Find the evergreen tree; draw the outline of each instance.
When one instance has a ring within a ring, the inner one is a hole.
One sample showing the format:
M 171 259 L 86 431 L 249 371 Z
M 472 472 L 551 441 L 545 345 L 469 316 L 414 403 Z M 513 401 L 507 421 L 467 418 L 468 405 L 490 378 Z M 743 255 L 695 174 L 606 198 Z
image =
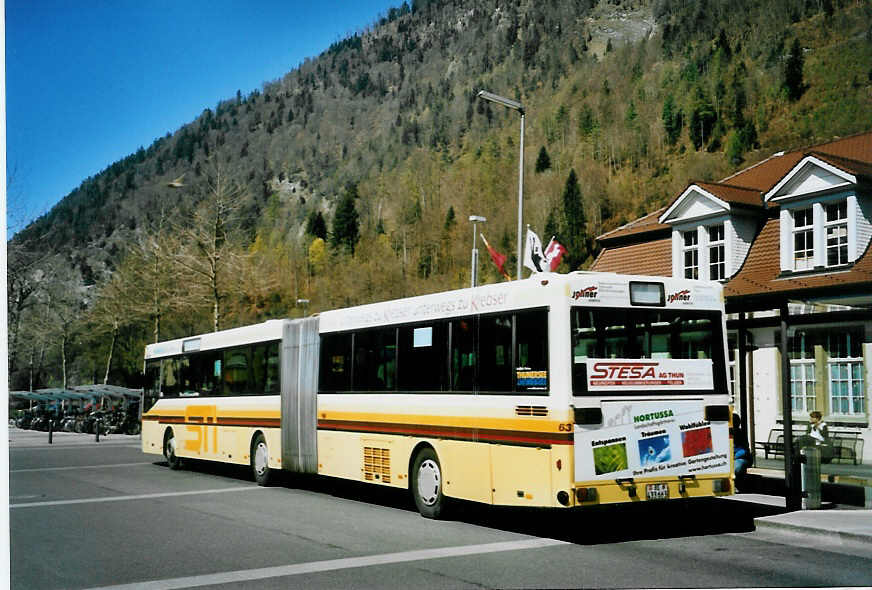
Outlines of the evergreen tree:
M 668 145 L 675 145 L 679 138 L 683 127 L 683 118 L 681 112 L 675 104 L 674 98 L 672 94 L 668 94 L 665 99 L 661 117 L 666 133 L 666 137 Z
M 571 169 L 566 181 L 562 199 L 566 231 L 560 234 L 566 240 L 565 245 L 567 249 L 566 259 L 570 270 L 575 270 L 588 256 L 586 229 L 586 220 L 580 187 L 575 170 Z
M 327 237 L 327 228 L 326 223 L 322 214 L 320 211 L 312 211 L 307 220 L 306 233 L 314 237 L 318 237 L 326 241 Z
M 784 86 L 787 92 L 788 98 L 792 101 L 798 100 L 802 95 L 805 89 L 803 77 L 803 68 L 804 60 L 801 46 L 798 39 L 794 39 L 788 58 L 785 64 L 784 75 Z
M 696 87 L 696 100 L 690 117 L 689 126 L 689 131 L 690 137 L 695 149 L 698 150 L 705 146 L 712 137 L 712 131 L 717 120 L 717 116 L 713 106 L 700 87 Z
M 456 224 L 456 215 L 453 206 L 450 206 L 445 218 L 444 229 L 446 231 L 450 231 L 452 227 Z
M 332 240 L 332 245 L 352 254 L 359 239 L 359 216 L 354 204 L 358 196 L 357 184 L 350 183 L 344 191 L 336 210 L 333 223 Z
M 551 162 L 550 157 L 544 145 L 540 149 L 535 165 L 535 173 L 541 173 L 551 168 Z

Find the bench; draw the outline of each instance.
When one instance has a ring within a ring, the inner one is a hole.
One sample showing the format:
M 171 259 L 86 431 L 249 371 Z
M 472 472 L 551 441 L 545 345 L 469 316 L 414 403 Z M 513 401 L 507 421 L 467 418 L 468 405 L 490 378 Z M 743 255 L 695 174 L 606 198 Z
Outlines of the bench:
M 857 432 L 831 432 L 827 443 L 822 450 L 823 462 L 847 460 L 856 465 L 862 460 L 864 441 Z M 767 460 L 771 453 L 772 457 L 784 456 L 784 434 L 783 429 L 772 429 L 769 434 L 768 440 L 756 442 L 755 447 L 763 452 Z M 793 439 L 794 445 L 798 446 L 805 434 L 794 431 Z

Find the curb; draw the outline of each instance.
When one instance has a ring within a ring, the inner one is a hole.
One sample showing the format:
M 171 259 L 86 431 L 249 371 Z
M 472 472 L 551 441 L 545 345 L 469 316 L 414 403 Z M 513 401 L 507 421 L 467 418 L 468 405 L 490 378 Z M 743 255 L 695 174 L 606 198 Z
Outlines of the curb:
M 776 520 L 771 520 L 772 517 L 763 517 L 754 519 L 756 530 L 770 530 L 793 533 L 807 534 L 812 533 L 819 536 L 834 539 L 840 541 L 868 544 L 872 545 L 872 534 L 855 533 L 828 529 Z

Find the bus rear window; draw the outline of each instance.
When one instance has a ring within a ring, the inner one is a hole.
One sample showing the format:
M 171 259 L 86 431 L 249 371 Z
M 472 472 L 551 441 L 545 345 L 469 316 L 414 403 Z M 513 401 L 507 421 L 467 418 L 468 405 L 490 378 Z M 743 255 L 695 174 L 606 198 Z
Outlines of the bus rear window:
M 577 395 L 586 393 L 585 362 L 589 359 L 661 359 L 712 360 L 715 383 L 721 383 L 719 376 L 725 371 L 721 316 L 718 312 L 702 311 L 608 308 L 594 309 L 577 307 L 572 309 L 571 318 L 573 390 Z

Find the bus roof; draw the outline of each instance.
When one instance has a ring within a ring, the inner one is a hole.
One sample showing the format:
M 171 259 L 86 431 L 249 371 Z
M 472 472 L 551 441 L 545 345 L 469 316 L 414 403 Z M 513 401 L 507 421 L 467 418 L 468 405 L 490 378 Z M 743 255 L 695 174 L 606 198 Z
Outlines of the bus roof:
M 527 279 L 431 294 L 322 312 L 320 316 L 320 333 L 335 332 L 384 325 L 412 323 L 422 321 L 556 305 L 593 305 L 607 307 L 630 307 L 630 284 L 635 283 L 662 285 L 662 308 L 691 308 L 705 310 L 723 310 L 723 288 L 718 282 L 594 272 L 574 272 L 568 274 L 538 273 Z
M 282 339 L 283 326 L 292 320 L 276 319 L 253 325 L 197 335 L 147 345 L 145 351 L 145 359 L 151 359 L 179 355 L 185 352 L 191 352 L 199 350 L 209 350 L 241 345 L 278 340 Z

